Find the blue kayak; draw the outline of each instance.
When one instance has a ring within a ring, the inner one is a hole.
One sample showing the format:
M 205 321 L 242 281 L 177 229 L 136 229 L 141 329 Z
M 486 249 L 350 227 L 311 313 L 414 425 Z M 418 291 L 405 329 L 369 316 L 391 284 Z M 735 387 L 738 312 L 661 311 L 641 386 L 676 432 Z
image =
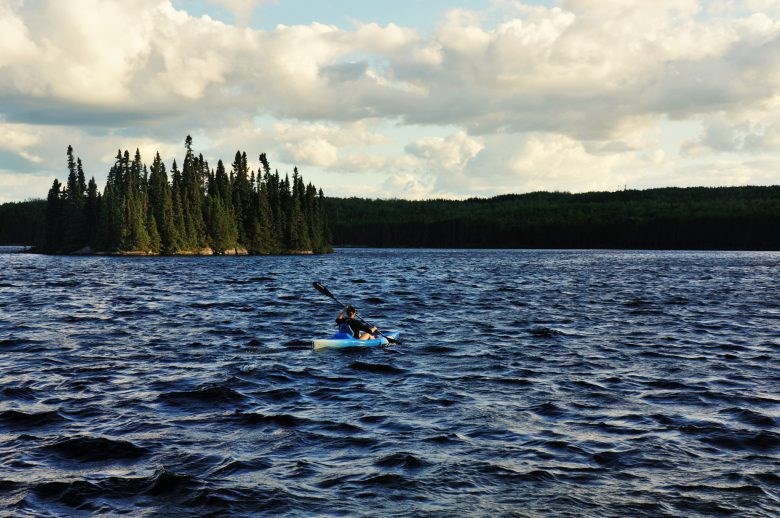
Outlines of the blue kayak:
M 394 340 L 398 340 L 399 332 L 384 333 L 384 336 L 376 334 L 374 338 L 363 340 L 355 339 L 351 332 L 339 331 L 331 337 L 326 339 L 313 339 L 313 349 L 316 350 L 331 348 L 366 347 L 373 347 L 387 345 L 389 342 L 386 337 L 388 337 Z

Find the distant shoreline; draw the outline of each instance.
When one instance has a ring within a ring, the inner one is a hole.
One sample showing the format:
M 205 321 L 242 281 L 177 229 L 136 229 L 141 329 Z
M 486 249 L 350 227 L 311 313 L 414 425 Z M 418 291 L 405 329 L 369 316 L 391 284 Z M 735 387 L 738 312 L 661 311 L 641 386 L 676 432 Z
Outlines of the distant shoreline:
M 151 257 L 162 258 L 169 257 L 173 258 L 190 257 L 273 257 L 322 255 L 338 253 L 339 249 L 348 250 L 376 250 L 421 251 L 425 250 L 436 251 L 527 251 L 531 252 L 536 251 L 583 252 L 595 251 L 612 252 L 723 252 L 767 252 L 780 253 L 780 250 L 770 249 L 705 248 L 601 248 L 587 247 L 577 248 L 555 247 L 500 248 L 492 247 L 441 247 L 383 246 L 349 245 L 334 245 L 333 251 L 316 254 L 310 251 L 270 254 L 204 254 L 190 253 L 168 254 L 151 254 L 139 252 L 121 252 L 109 253 L 105 252 L 83 253 L 48 253 L 37 250 L 33 246 L 17 245 L 0 245 L 0 253 L 8 253 L 31 254 L 66 257 Z
M 293 256 L 320 255 L 311 250 L 291 251 L 274 254 L 251 254 L 244 250 L 227 251 L 221 254 L 215 253 L 210 249 L 194 251 L 185 251 L 172 254 L 164 254 L 140 251 L 129 251 L 107 252 L 100 251 L 82 250 L 66 253 L 52 253 L 43 251 L 34 246 L 22 245 L 0 245 L 0 248 L 4 247 L 9 248 L 19 248 L 16 253 L 24 253 L 55 256 L 100 256 L 123 257 L 211 257 L 234 256 L 238 257 L 245 256 Z
M 435 199 L 418 201 L 397 199 L 375 200 L 352 198 L 325 198 L 325 207 L 335 246 L 359 246 L 392 248 L 511 249 L 699 250 L 780 250 L 780 185 L 770 186 L 668 188 L 574 194 L 562 192 L 542 192 L 460 200 Z
M 430 249 L 463 249 L 642 250 L 779 251 L 780 244 L 780 185 L 768 186 L 669 188 L 574 194 L 542 192 L 462 200 L 427 200 L 417 201 L 396 199 L 324 198 L 323 203 L 330 244 L 341 248 Z M 44 241 L 45 199 L 0 206 L 0 241 L 38 244 Z

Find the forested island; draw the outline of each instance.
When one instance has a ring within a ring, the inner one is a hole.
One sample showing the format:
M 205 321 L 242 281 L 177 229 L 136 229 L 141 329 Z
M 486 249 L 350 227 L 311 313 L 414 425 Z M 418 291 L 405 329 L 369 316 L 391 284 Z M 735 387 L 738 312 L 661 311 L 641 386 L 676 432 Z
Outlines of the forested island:
M 75 158 L 71 146 L 67 151 L 68 176 L 65 185 L 55 179 L 45 202 L 35 201 L 3 205 L 0 209 L 0 241 L 33 244 L 43 253 L 107 253 L 149 255 L 206 254 L 256 254 L 323 253 L 331 251 L 329 231 L 323 211 L 324 194 L 311 184 L 306 185 L 296 167 L 291 178 L 272 172 L 265 153 L 259 156 L 262 169 L 256 173 L 249 168 L 246 152 L 237 152 L 229 174 L 220 159 L 213 170 L 201 154 L 196 156 L 192 149 L 192 139 L 188 135 L 185 141 L 186 153 L 180 171 L 174 159 L 169 176 L 158 152 L 149 168 L 143 163 L 138 149 L 132 159 L 128 150 L 118 152 L 101 194 L 93 177 L 87 184 L 80 158 Z
M 487 199 L 410 201 L 397 199 L 379 200 L 326 198 L 327 217 L 330 222 L 334 245 L 341 246 L 470 248 L 570 248 L 780 250 L 780 185 L 767 187 L 669 188 L 576 194 L 557 192 L 539 192 L 517 195 L 505 195 Z

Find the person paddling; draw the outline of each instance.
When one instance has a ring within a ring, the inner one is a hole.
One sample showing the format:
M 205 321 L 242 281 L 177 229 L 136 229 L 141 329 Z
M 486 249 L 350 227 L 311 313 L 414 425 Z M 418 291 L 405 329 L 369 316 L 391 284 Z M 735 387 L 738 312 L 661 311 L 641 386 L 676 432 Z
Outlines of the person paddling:
M 367 340 L 373 338 L 377 330 L 377 326 L 369 326 L 364 322 L 356 318 L 357 314 L 357 309 L 350 305 L 343 309 L 339 314 L 336 320 L 337 325 L 347 324 L 350 328 L 354 337 L 361 340 Z

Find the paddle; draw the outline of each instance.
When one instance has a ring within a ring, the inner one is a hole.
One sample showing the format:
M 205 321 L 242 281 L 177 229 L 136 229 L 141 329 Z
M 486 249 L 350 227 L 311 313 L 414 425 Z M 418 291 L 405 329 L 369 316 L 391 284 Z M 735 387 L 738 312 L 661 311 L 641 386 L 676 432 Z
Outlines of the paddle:
M 337 299 L 325 286 L 318 282 L 314 282 L 313 285 L 319 292 L 332 299 L 336 302 L 342 307 L 346 307 L 347 306 Z M 387 336 L 377 330 L 378 334 L 388 340 L 388 343 L 394 344 L 398 344 L 402 343 L 398 340 Z M 357 320 L 371 328 L 372 326 L 365 321 L 361 318 L 356 315 Z

